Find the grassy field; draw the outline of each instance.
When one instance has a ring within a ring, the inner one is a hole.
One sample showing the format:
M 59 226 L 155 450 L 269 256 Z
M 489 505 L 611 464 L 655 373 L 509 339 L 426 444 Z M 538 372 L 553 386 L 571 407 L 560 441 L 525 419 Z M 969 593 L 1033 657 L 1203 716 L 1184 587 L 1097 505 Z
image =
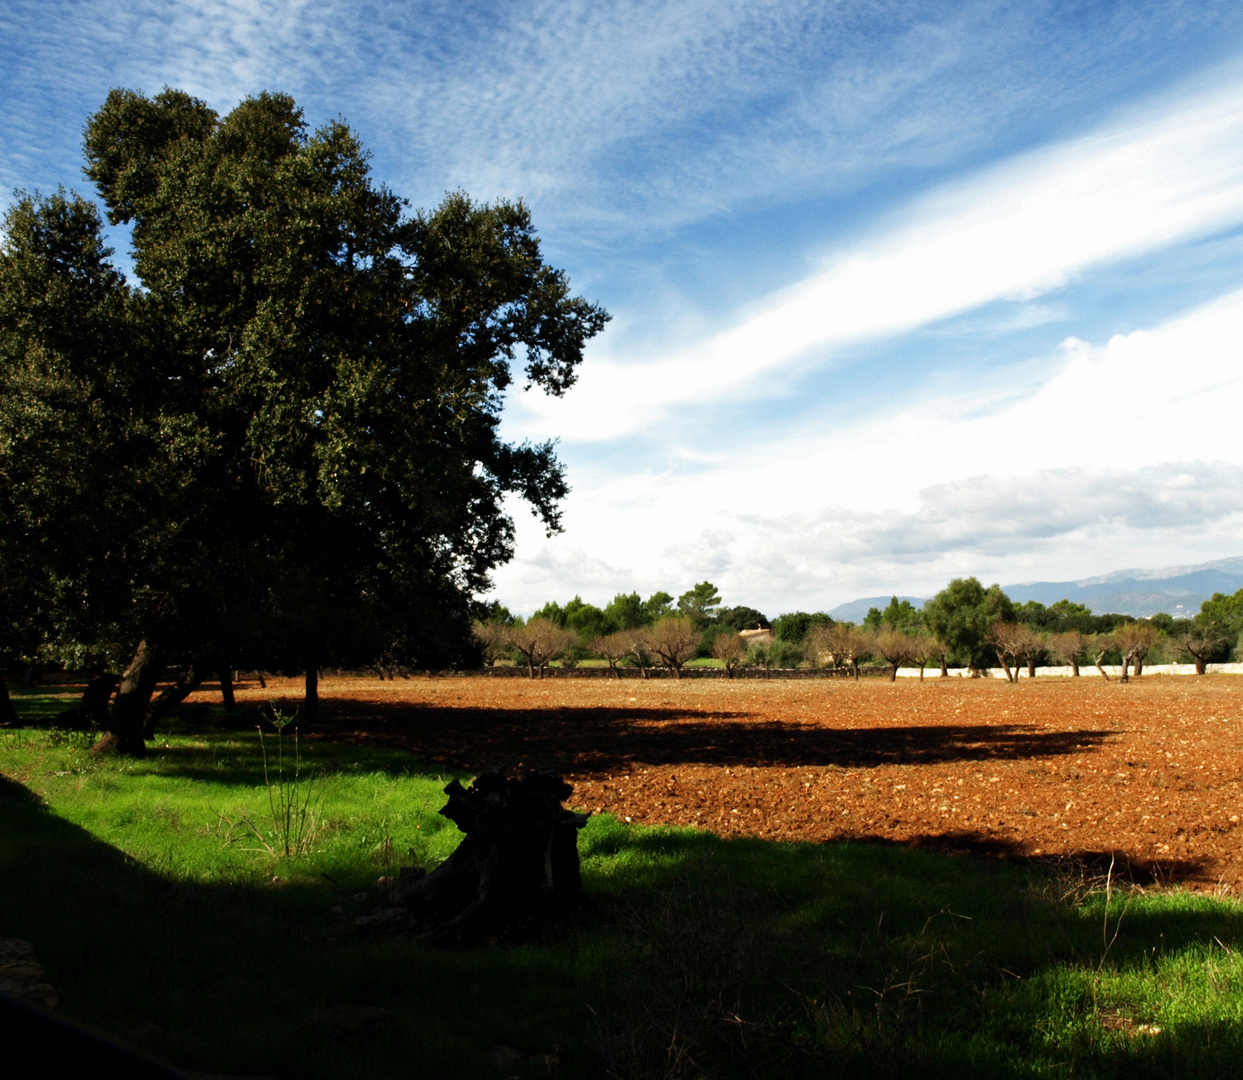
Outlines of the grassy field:
M 408 754 L 325 743 L 303 746 L 304 769 L 317 774 L 309 805 L 317 817 L 308 854 L 279 858 L 258 736 L 246 722 L 217 715 L 162 732 L 146 761 L 95 760 L 86 737 L 40 727 L 64 705 L 55 697 L 17 694 L 14 699 L 29 728 L 0 730 L 0 933 L 31 940 L 59 995 L 62 1013 L 191 1070 L 289 1077 L 452 1075 L 465 1077 L 934 1076 L 1235 1076 L 1243 1059 L 1243 908 L 1231 901 L 1172 891 L 1120 890 L 1068 863 L 1058 871 L 1018 861 L 945 856 L 895 845 L 774 843 L 672 828 L 642 828 L 597 815 L 583 832 L 584 884 L 597 909 L 555 940 L 513 947 L 441 952 L 410 940 L 366 937 L 352 919 L 377 905 L 376 881 L 411 861 L 434 866 L 458 842 L 455 828 L 437 814 L 448 777 L 423 768 Z

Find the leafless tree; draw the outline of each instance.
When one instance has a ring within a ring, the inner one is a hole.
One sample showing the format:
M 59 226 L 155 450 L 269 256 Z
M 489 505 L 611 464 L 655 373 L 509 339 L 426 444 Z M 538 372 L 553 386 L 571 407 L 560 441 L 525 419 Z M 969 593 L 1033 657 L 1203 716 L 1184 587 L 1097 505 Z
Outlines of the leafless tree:
M 912 636 L 915 646 L 914 660 L 919 666 L 919 680 L 923 681 L 925 673 L 925 667 L 929 661 L 938 659 L 941 677 L 947 675 L 945 660 L 946 648 L 945 643 L 934 635 L 926 632 L 921 632 Z
M 1017 624 L 1021 627 L 1016 642 L 1016 682 L 1018 677 L 1018 660 L 1022 659 L 1027 667 L 1028 678 L 1034 678 L 1037 659 L 1046 647 L 1046 639 L 1044 635 L 1027 624 Z
M 635 633 L 627 631 L 618 631 L 613 633 L 594 638 L 589 645 L 590 650 L 597 653 L 607 661 L 612 675 L 620 680 L 619 663 L 630 654 Z
M 1180 635 L 1179 641 L 1183 649 L 1193 657 L 1197 675 L 1205 675 L 1208 658 L 1220 649 L 1227 639 L 1224 634 L 1210 626 L 1195 626 Z
M 660 619 L 644 633 L 643 638 L 647 649 L 653 654 L 680 679 L 684 664 L 694 657 L 701 637 L 688 616 L 670 615 Z
M 475 621 L 472 625 L 472 634 L 482 647 L 485 663 L 490 667 L 495 665 L 496 661 L 510 652 L 512 648 L 510 637 L 510 627 L 502 623 Z
M 1023 624 L 998 620 L 993 623 L 985 639 L 995 652 L 1009 682 L 1018 682 L 1018 658 L 1025 645 L 1027 628 Z M 1011 659 L 1014 664 L 1013 674 L 1010 665 Z
M 1086 655 L 1089 642 L 1087 637 L 1078 630 L 1070 630 L 1053 635 L 1048 641 L 1048 649 L 1053 658 L 1070 666 L 1074 677 L 1080 677 L 1079 658 Z
M 649 678 L 648 668 L 651 664 L 647 646 L 646 628 L 636 628 L 624 632 L 629 640 L 629 652 L 631 660 L 639 669 L 644 680 Z
M 1160 636 L 1157 630 L 1152 624 L 1132 621 L 1123 624 L 1115 629 L 1113 637 L 1115 645 L 1122 654 L 1122 669 L 1120 681 L 1124 683 L 1129 681 L 1128 668 L 1133 663 L 1136 676 L 1141 673 L 1143 659 Z
M 510 644 L 526 659 L 530 678 L 543 678 L 549 662 L 559 653 L 570 646 L 575 639 L 575 634 L 546 618 L 531 619 L 524 626 L 510 628 Z
M 1113 636 L 1109 634 L 1095 634 L 1088 639 L 1087 650 L 1089 656 L 1091 656 L 1097 669 L 1107 682 L 1109 677 L 1102 664 L 1103 658 L 1114 646 Z
M 804 639 L 803 645 L 805 654 L 814 668 L 826 660 L 835 670 L 840 664 L 840 660 L 837 656 L 834 645 L 834 632 L 839 624 L 829 623 L 811 627 Z
M 856 682 L 859 678 L 859 659 L 873 650 L 872 635 L 858 627 L 851 627 L 838 623 L 831 627 L 832 650 L 835 657 L 835 662 L 849 667 Z
M 715 640 L 712 647 L 713 656 L 723 662 L 729 678 L 733 677 L 735 670 L 744 659 L 746 650 L 740 637 L 735 632 L 720 634 Z
M 890 677 L 892 682 L 896 681 L 897 672 L 902 664 L 913 662 L 918 651 L 918 644 L 912 636 L 906 632 L 886 624 L 873 636 L 873 647 L 890 665 L 891 672 Z

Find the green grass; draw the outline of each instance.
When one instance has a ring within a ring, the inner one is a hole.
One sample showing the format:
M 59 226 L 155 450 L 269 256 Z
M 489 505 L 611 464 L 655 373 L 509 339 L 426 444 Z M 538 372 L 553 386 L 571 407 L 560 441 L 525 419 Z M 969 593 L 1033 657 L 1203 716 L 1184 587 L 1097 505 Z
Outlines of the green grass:
M 642 828 L 595 816 L 581 835 L 585 888 L 598 902 L 596 912 L 555 940 L 508 949 L 434 950 L 407 939 L 369 939 L 355 930 L 351 916 L 374 906 L 376 879 L 412 861 L 431 866 L 454 848 L 459 834 L 438 813 L 447 776 L 424 770 L 405 753 L 303 743 L 324 825 L 309 856 L 273 859 L 238 821 L 272 826 L 256 736 L 208 727 L 163 735 L 143 762 L 92 759 L 85 736 L 32 729 L 0 730 L 0 867 L 0 935 L 30 939 L 60 996 L 62 1012 L 191 1070 L 300 1077 L 451 1075 L 466 1077 L 703 1076 L 1231 1076 L 1243 1055 L 1243 907 L 1182 892 L 1112 891 L 1108 912 L 1100 881 L 1038 866 L 878 845 L 804 845 L 721 839 L 689 830 Z M 330 1021 L 339 1006 L 380 1006 L 391 1015 L 378 1029 L 352 1032 Z M 56 714 L 42 695 L 20 695 L 17 704 L 28 718 Z M 524 1057 L 498 1065 L 491 1057 L 497 1045 L 516 1047 Z

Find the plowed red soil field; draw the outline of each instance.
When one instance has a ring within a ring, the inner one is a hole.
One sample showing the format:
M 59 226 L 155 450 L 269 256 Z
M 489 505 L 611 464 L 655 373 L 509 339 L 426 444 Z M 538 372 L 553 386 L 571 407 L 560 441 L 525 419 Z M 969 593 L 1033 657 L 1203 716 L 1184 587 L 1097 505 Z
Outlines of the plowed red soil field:
M 575 787 L 572 804 L 637 822 L 696 826 L 721 834 L 808 841 L 867 839 L 994 854 L 1045 858 L 1075 856 L 1098 865 L 1113 857 L 1134 879 L 1243 892 L 1243 789 L 1243 678 L 1148 676 L 1124 685 L 1091 677 L 1007 682 L 934 677 L 918 680 L 625 680 L 450 677 L 402 680 L 328 679 L 321 683 L 324 731 L 331 738 L 408 749 L 423 763 L 475 772 L 505 764 L 558 768 Z M 260 702 L 273 695 L 296 699 L 301 685 L 279 680 L 265 691 L 247 685 L 238 697 Z

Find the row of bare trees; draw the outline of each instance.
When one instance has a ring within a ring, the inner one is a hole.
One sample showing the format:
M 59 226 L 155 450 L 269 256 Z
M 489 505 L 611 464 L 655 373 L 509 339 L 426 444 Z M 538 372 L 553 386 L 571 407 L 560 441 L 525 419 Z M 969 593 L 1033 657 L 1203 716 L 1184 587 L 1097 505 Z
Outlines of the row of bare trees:
M 1086 634 L 1073 630 L 1048 635 L 1023 622 L 996 621 L 986 638 L 1008 680 L 1016 683 L 1024 666 L 1028 677 L 1034 677 L 1038 661 L 1046 657 L 1070 667 L 1074 676 L 1080 676 L 1080 664 L 1091 662 L 1105 679 L 1104 657 L 1115 649 L 1122 657 L 1121 682 L 1141 674 L 1147 656 L 1162 635 L 1150 622 L 1126 622 L 1110 633 Z M 947 675 L 947 644 L 933 633 L 884 625 L 873 631 L 845 623 L 812 626 L 793 659 L 848 670 L 857 681 L 861 662 L 870 657 L 883 660 L 893 681 L 901 667 L 913 664 L 919 667 L 921 680 L 928 665 L 936 663 L 942 676 Z M 585 643 L 589 651 L 604 659 L 617 679 L 624 664 L 637 667 L 645 679 L 652 667 L 663 666 L 679 679 L 686 663 L 696 656 L 702 635 L 685 615 L 668 615 L 645 627 L 638 627 L 598 636 Z M 580 642 L 576 633 L 546 618 L 534 618 L 521 625 L 478 621 L 473 628 L 489 666 L 504 657 L 521 657 L 532 679 L 544 677 L 550 662 Z M 720 634 L 712 644 L 712 656 L 721 661 L 730 677 L 745 663 L 766 669 L 782 665 L 790 648 L 779 641 L 749 646 L 739 634 Z M 1179 644 L 1194 658 L 1197 674 L 1205 673 L 1207 659 L 1222 643 L 1219 635 L 1195 628 L 1179 637 Z
M 666 666 L 679 679 L 686 663 L 695 657 L 701 638 L 691 619 L 683 615 L 669 615 L 657 620 L 653 625 L 618 631 L 596 637 L 587 643 L 587 648 L 607 661 L 613 675 L 620 678 L 620 666 L 627 661 L 639 668 L 645 678 L 652 666 Z M 518 654 L 525 663 L 531 678 L 543 678 L 550 662 L 577 642 L 577 634 L 546 618 L 534 618 L 521 625 L 479 622 L 474 625 L 474 632 L 483 649 L 485 661 L 490 665 L 504 656 Z
M 1074 676 L 1078 676 L 1080 661 L 1090 660 L 1104 678 L 1109 679 L 1102 662 L 1107 653 L 1116 650 L 1121 656 L 1120 682 L 1128 682 L 1131 674 L 1141 676 L 1146 658 L 1162 636 L 1157 627 L 1148 622 L 1130 621 L 1115 628 L 1111 633 L 1085 634 L 1074 630 L 1053 634 L 1043 634 L 1026 624 L 1013 622 L 995 622 L 987 638 L 1009 680 L 1017 682 L 1021 664 L 1026 664 L 1028 677 L 1034 677 L 1037 658 L 1046 654 L 1056 661 L 1071 667 Z M 1221 637 L 1198 627 L 1193 627 L 1179 637 L 1179 644 L 1194 658 L 1197 674 L 1205 674 L 1207 657 L 1223 643 Z

